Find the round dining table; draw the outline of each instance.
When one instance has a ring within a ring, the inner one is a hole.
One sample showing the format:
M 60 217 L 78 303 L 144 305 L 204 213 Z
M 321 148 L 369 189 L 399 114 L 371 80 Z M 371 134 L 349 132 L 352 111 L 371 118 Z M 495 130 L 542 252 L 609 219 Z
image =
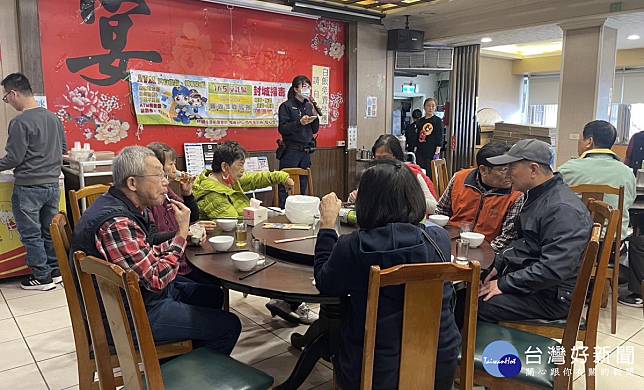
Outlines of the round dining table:
M 316 240 L 312 238 L 299 241 L 279 243 L 282 239 L 305 237 L 314 235 L 312 230 L 292 230 L 264 228 L 262 223 L 252 229 L 252 237 L 266 242 L 266 258 L 265 265 L 256 267 L 254 271 L 240 272 L 234 267 L 231 258 L 235 251 L 250 249 L 233 247 L 227 252 L 216 252 L 209 242 L 199 246 L 186 248 L 186 255 L 191 264 L 204 272 L 217 278 L 224 289 L 230 289 L 248 294 L 297 302 L 320 303 L 319 319 L 309 327 L 305 335 L 294 334 L 291 339 L 293 346 L 304 348 L 289 378 L 274 389 L 297 389 L 306 379 L 319 359 L 324 358 L 330 361 L 338 342 L 341 323 L 341 298 L 321 294 L 313 283 L 313 262 Z M 481 269 L 485 269 L 493 264 L 495 254 L 488 242 L 484 241 L 478 248 L 470 248 L 468 258 L 481 264 Z M 453 253 L 456 239 L 460 234 L 458 229 L 447 225 L 446 229 L 452 242 Z M 356 226 L 340 225 L 338 229 L 340 234 L 348 234 L 356 230 Z M 272 223 L 289 223 L 284 216 L 268 219 Z M 225 308 L 228 309 L 228 295 L 225 291 Z M 219 231 L 219 234 L 233 234 Z

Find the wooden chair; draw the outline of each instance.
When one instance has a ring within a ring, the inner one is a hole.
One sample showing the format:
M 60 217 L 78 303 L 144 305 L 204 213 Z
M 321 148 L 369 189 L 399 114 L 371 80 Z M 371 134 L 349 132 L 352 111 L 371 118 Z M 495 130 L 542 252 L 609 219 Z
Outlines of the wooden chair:
M 361 383 L 361 390 L 370 390 L 372 386 L 377 317 L 380 289 L 387 286 L 404 285 L 405 290 L 399 383 L 397 387 L 404 390 L 413 389 L 421 389 L 434 390 L 434 384 L 444 281 L 465 281 L 468 290 L 465 317 L 461 355 L 464 360 L 463 368 L 460 372 L 460 389 L 471 390 L 473 386 L 473 370 L 474 344 L 476 337 L 476 327 L 480 266 L 477 261 L 465 266 L 450 263 L 416 264 L 399 265 L 382 271 L 376 266 L 371 267 L 368 291 Z
M 571 186 L 570 189 L 574 192 L 582 195 L 582 200 L 587 206 L 590 199 L 604 201 L 605 195 L 614 195 L 618 197 L 619 222 L 614 243 L 614 256 L 612 264 L 610 264 L 606 276 L 609 280 L 611 292 L 611 334 L 615 334 L 616 330 L 619 283 L 620 261 L 620 253 L 622 233 L 622 219 L 624 207 L 624 187 L 617 188 L 605 185 L 583 184 L 584 185 Z M 602 307 L 606 306 L 605 302 Z
M 449 176 L 445 159 L 441 159 L 437 160 L 431 160 L 432 179 L 434 182 L 438 197 L 440 198 L 445 191 L 449 182 Z
M 596 278 L 591 297 L 585 316 L 581 324 L 577 339 L 587 346 L 589 351 L 593 351 L 597 344 L 597 332 L 600 309 L 608 268 L 614 236 L 610 234 L 616 230 L 620 219 L 619 210 L 614 209 L 606 203 L 592 200 L 589 205 L 596 227 L 607 226 L 605 238 L 601 244 L 598 258 L 593 272 Z M 564 320 L 558 321 L 532 320 L 534 321 L 510 322 L 501 322 L 500 325 L 552 338 L 562 339 L 565 325 Z M 594 389 L 595 377 L 590 375 L 590 370 L 595 367 L 594 359 L 588 359 L 585 366 L 586 380 L 586 389 Z
M 299 168 L 286 168 L 281 171 L 287 172 L 292 180 L 294 181 L 294 190 L 289 194 L 294 195 L 298 195 L 302 194 L 300 181 L 300 177 L 303 176 L 307 177 L 307 194 L 314 194 L 312 173 L 310 168 L 305 169 Z M 279 186 L 275 185 L 273 187 L 273 205 L 278 208 L 279 205 Z
M 119 360 L 125 387 L 130 390 L 157 389 L 212 389 L 217 388 L 246 389 L 267 389 L 272 386 L 273 378 L 258 370 L 204 347 L 175 358 L 161 366 L 140 289 L 138 275 L 131 270 L 126 271 L 114 264 L 76 252 L 74 259 L 90 325 L 92 342 L 95 353 L 98 373 L 101 389 L 114 388 L 114 378 L 104 325 L 99 307 L 98 295 L 99 295 L 107 316 Z M 136 334 L 145 378 L 141 377 L 136 349 L 123 299 L 124 294 L 129 305 Z M 95 282 L 101 294 L 96 295 Z
M 490 388 L 499 389 L 550 389 L 561 390 L 572 389 L 573 372 L 571 352 L 578 337 L 583 308 L 591 277 L 598 253 L 601 229 L 600 224 L 594 224 L 590 240 L 582 257 L 582 261 L 574 293 L 572 299 L 570 311 L 566 320 L 560 343 L 552 338 L 511 328 L 497 324 L 486 323 L 480 321 L 477 328 L 474 383 Z M 483 366 L 483 351 L 492 341 L 503 340 L 513 345 L 519 353 L 519 359 L 529 349 L 533 351 L 540 350 L 541 354 L 540 364 L 531 366 L 537 374 L 529 375 L 526 369 L 526 362 L 522 362 L 522 369 L 518 376 L 511 378 L 498 378 L 487 373 Z M 548 359 L 549 348 L 560 348 L 565 348 L 564 364 L 556 365 Z M 559 375 L 552 375 L 555 368 L 559 370 Z M 564 375 L 567 369 L 571 371 L 569 376 Z M 592 352 L 589 358 L 593 362 Z M 539 371 L 546 373 L 541 375 Z
M 91 343 L 88 326 L 82 311 L 82 305 L 69 261 L 68 256 L 72 234 L 65 213 L 59 213 L 53 218 L 50 230 L 55 251 L 63 280 L 66 298 L 71 319 L 75 345 L 80 390 L 99 389 L 99 382 L 95 380 L 96 365 L 91 347 Z M 157 351 L 160 358 L 175 356 L 192 351 L 192 341 L 181 341 L 157 346 Z M 116 355 L 111 355 L 111 361 L 112 367 L 120 367 Z M 115 381 L 115 386 L 123 385 L 122 378 L 118 377 Z
M 72 221 L 75 226 L 80 219 L 82 213 L 81 210 L 81 205 L 78 203 L 85 199 L 85 208 L 90 207 L 95 201 L 99 197 L 108 191 L 110 185 L 100 184 L 90 185 L 76 191 L 74 190 L 69 190 L 70 205 L 72 210 Z

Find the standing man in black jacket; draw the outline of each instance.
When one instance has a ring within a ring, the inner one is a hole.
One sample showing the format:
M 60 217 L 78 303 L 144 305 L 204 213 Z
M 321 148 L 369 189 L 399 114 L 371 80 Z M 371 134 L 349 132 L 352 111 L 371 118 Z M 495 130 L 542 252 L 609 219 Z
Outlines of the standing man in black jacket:
M 518 229 L 518 237 L 497 255 L 494 266 L 480 289 L 479 319 L 489 322 L 509 320 L 543 319 L 550 320 L 562 319 L 567 316 L 580 265 L 581 257 L 590 236 L 592 221 L 586 206 L 565 184 L 560 174 L 553 174 L 549 164 L 552 157 L 550 145 L 537 139 L 520 140 L 504 155 L 488 158 L 489 162 L 496 165 L 510 164 L 510 172 L 513 189 L 525 192 L 525 203 L 515 225 Z
M 288 100 L 279 106 L 279 122 L 278 129 L 283 141 L 278 141 L 279 146 L 276 154 L 280 162 L 279 169 L 290 168 L 311 168 L 311 155 L 315 150 L 316 145 L 314 136 L 319 130 L 319 118 L 320 112 L 311 94 L 311 81 L 305 76 L 301 75 L 294 78 L 288 93 Z M 280 185 L 280 208 L 284 207 L 287 194 L 285 188 Z M 300 187 L 303 194 L 307 192 L 307 177 L 301 177 Z

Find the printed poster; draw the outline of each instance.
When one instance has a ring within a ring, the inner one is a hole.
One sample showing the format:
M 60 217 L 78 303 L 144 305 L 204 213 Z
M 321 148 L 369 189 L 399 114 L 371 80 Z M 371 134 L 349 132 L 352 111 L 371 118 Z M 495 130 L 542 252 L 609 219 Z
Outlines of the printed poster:
M 281 83 L 171 74 L 132 70 L 130 79 L 134 106 L 138 123 L 144 125 L 169 125 L 199 127 L 277 127 L 279 105 L 287 99 L 287 93 L 290 83 Z
M 377 116 L 377 97 L 373 96 L 367 96 L 366 111 L 366 117 L 369 118 L 376 118 Z
M 330 73 L 330 68 L 328 67 L 313 65 L 312 68 L 312 93 L 318 107 L 322 112 L 319 120 L 321 125 L 329 125 L 329 105 L 330 97 L 329 99 Z

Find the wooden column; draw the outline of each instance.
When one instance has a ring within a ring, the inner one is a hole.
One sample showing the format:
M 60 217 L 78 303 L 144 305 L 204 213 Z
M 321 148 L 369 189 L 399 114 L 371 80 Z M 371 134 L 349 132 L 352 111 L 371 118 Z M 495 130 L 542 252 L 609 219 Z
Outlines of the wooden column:
M 34 94 L 39 95 L 44 95 L 44 87 L 42 67 L 42 60 L 40 40 L 38 5 L 38 0 L 19 0 L 17 3 L 17 10 L 21 60 L 21 71 L 30 81 Z
M 451 123 L 448 140 L 449 156 L 451 156 L 451 172 L 456 172 L 461 169 L 474 165 L 474 156 L 476 141 L 476 104 L 478 92 L 480 45 L 459 46 L 454 49 L 454 64 L 451 79 L 451 108 L 450 123 Z M 451 137 L 455 137 L 456 145 L 455 150 L 451 150 Z
M 17 17 L 16 0 L 0 0 L 0 40 L 0 80 L 12 73 L 20 71 L 20 61 L 18 31 L 18 22 Z M 7 129 L 9 121 L 18 113 L 9 105 L 0 101 L 0 157 L 4 156 L 4 150 L 7 139 Z

